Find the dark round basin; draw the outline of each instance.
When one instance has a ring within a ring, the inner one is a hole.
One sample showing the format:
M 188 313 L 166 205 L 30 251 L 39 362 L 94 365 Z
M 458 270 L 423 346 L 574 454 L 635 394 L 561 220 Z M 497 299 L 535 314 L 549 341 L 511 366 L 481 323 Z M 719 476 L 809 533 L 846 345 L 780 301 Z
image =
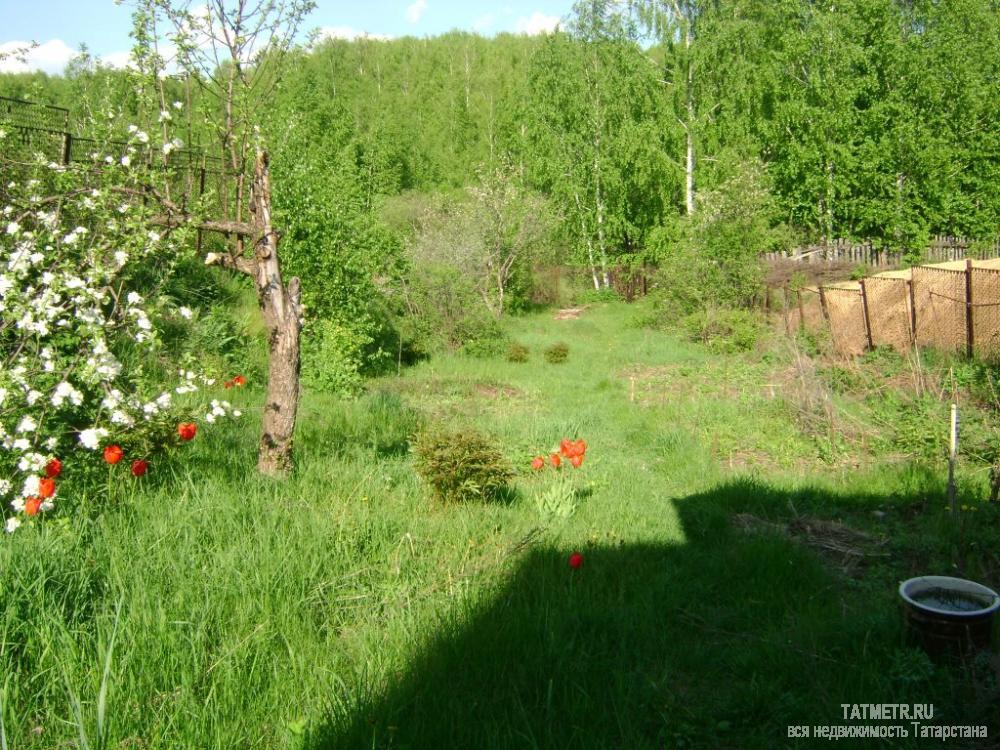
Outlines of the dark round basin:
M 900 584 L 899 593 L 903 603 L 909 635 L 932 656 L 961 655 L 977 650 L 989 648 L 992 636 L 994 614 L 1000 607 L 1000 594 L 987 587 L 965 579 L 943 576 L 924 576 L 909 579 Z

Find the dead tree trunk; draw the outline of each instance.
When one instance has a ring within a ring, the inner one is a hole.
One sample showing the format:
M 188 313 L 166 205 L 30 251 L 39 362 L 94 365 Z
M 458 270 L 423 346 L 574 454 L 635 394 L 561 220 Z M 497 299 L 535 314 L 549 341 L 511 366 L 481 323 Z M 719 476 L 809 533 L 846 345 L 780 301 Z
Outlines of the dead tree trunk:
M 259 473 L 270 475 L 285 475 L 293 466 L 292 448 L 299 396 L 301 308 L 299 278 L 293 278 L 285 285 L 282 280 L 277 246 L 278 238 L 271 225 L 271 200 L 268 155 L 263 152 L 257 155 L 252 192 L 251 210 L 254 224 L 258 231 L 254 252 L 258 298 L 268 333 L 269 374 L 258 457 Z
M 299 278 L 292 278 L 286 286 L 282 279 L 277 247 L 279 238 L 271 224 L 271 199 L 268 156 L 265 151 L 257 154 L 251 193 L 250 209 L 252 216 L 253 258 L 237 253 L 233 255 L 211 255 L 207 261 L 247 274 L 253 278 L 268 335 L 269 371 L 258 457 L 258 471 L 265 475 L 280 476 L 287 474 L 293 467 L 292 446 L 299 396 L 301 311 Z

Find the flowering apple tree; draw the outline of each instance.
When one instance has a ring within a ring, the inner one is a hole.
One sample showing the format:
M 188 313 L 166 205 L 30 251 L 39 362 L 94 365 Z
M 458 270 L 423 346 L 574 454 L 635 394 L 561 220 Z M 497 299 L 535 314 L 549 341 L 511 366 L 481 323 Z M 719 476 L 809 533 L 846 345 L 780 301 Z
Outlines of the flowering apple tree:
M 137 127 L 131 127 L 128 144 L 95 150 L 88 163 L 68 167 L 56 163 L 2 164 L 0 194 L 0 517 L 7 532 L 66 501 L 58 491 L 64 474 L 95 463 L 115 464 L 125 458 L 135 478 L 147 473 L 150 455 L 194 436 L 194 424 L 240 415 L 227 401 L 201 396 L 216 383 L 192 360 L 172 360 L 161 335 L 165 322 L 175 327 L 187 325 L 194 313 L 166 291 L 165 282 L 174 274 L 185 251 L 184 230 L 156 230 L 141 197 L 150 185 L 149 161 L 149 150 L 165 147 Z M 8 136 L 0 129 L 0 154 Z M 180 421 L 193 427 L 179 430 Z

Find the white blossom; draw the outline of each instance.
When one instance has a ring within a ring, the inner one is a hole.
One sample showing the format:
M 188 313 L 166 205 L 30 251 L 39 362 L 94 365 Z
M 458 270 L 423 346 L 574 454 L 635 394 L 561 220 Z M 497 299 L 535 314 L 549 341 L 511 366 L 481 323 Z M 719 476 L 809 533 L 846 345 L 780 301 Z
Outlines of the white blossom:
M 37 495 L 39 490 L 39 484 L 40 478 L 36 475 L 32 474 L 26 478 L 21 492 L 22 497 L 28 497 Z
M 90 450 L 97 450 L 100 445 L 101 440 L 109 435 L 106 429 L 100 428 L 89 428 L 80 432 L 79 437 L 79 442 L 86 448 Z

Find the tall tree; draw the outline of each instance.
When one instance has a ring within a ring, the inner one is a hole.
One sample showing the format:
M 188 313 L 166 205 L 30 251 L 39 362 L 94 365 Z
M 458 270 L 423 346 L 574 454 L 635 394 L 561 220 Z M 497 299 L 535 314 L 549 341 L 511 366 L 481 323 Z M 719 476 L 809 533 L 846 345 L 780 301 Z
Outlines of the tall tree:
M 661 218 L 665 166 L 660 135 L 656 130 L 659 102 L 655 73 L 636 45 L 635 30 L 616 3 L 597 0 L 577 4 L 567 32 L 550 35 L 534 57 L 531 81 L 534 95 L 530 114 L 532 167 L 537 184 L 556 199 L 566 219 L 567 232 L 582 247 L 595 289 L 609 286 L 609 266 L 623 253 L 640 244 L 644 231 Z
M 697 94 L 698 52 L 696 44 L 703 8 L 703 0 L 637 0 L 634 5 L 640 19 L 666 50 L 662 83 L 669 88 L 676 118 L 684 132 L 684 154 L 683 159 L 685 212 L 689 215 L 693 214 L 696 206 L 695 195 L 696 185 L 695 176 L 699 133 L 707 113 Z

